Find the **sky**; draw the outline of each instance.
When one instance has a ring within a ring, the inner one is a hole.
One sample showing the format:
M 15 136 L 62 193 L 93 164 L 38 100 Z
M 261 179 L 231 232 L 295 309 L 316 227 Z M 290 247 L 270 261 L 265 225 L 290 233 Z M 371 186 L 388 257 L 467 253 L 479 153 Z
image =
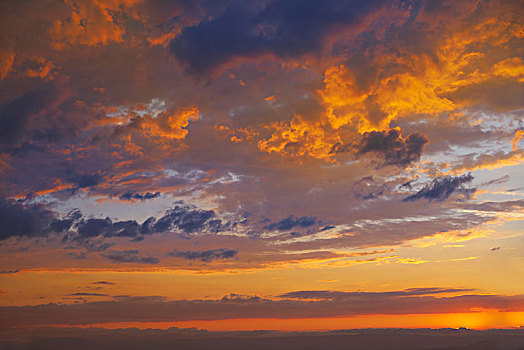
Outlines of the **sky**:
M 0 327 L 128 327 L 146 328 L 193 327 L 215 331 L 267 329 L 294 331 L 384 327 L 420 328 L 466 327 L 476 329 L 524 327 L 524 47 L 524 3 L 520 1 L 384 0 L 251 0 L 1 0 L 0 5 Z

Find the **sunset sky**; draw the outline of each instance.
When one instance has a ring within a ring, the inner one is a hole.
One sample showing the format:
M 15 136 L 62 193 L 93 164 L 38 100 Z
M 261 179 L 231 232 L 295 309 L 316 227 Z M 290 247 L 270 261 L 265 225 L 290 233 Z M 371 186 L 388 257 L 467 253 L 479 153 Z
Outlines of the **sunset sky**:
M 324 330 L 378 327 L 426 327 L 511 328 L 524 326 L 524 1 L 451 0 L 251 0 L 1 0 L 0 5 L 0 328 L 38 326 L 80 327 L 199 328 L 214 330 Z

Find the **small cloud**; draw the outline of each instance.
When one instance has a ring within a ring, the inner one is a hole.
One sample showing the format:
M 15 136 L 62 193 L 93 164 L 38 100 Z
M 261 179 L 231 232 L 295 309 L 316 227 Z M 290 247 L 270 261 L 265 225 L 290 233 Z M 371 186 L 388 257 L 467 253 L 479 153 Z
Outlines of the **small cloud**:
M 124 250 L 120 251 L 110 251 L 104 254 L 99 255 L 113 262 L 118 263 L 130 263 L 151 264 L 155 264 L 159 263 L 159 259 L 154 257 L 146 257 L 139 255 L 139 250 Z
M 157 198 L 160 196 L 160 192 L 150 193 L 152 192 L 147 192 L 143 194 L 137 193 L 135 193 L 131 191 L 127 191 L 118 198 L 121 200 L 128 200 L 126 201 L 139 200 L 143 201 L 145 200 Z
M 67 296 L 92 296 L 103 297 L 108 296 L 107 294 L 95 293 L 77 292 L 79 293 L 75 293 L 67 294 Z
M 19 270 L 17 269 L 15 270 L 2 270 L 1 269 L 0 274 L 15 274 L 19 272 Z
M 115 283 L 107 281 L 96 281 L 98 282 L 94 282 L 91 284 L 100 285 L 115 285 Z
M 292 215 L 278 222 L 271 223 L 271 224 L 265 227 L 266 229 L 273 230 L 285 231 L 290 230 L 296 227 L 309 228 L 317 223 L 316 217 L 309 217 L 305 216 L 299 217 Z
M 497 247 L 491 248 L 491 251 L 496 251 L 501 249 L 498 245 Z
M 481 184 L 478 186 L 486 186 L 498 184 L 502 184 L 508 181 L 509 181 L 510 177 L 509 175 L 504 175 L 504 176 L 488 181 Z
M 220 260 L 231 259 L 237 256 L 238 250 L 226 249 L 222 248 L 222 249 L 207 250 L 201 251 L 179 251 L 175 250 L 167 254 L 174 257 L 180 257 L 187 260 L 199 260 L 203 262 L 209 262 L 213 260 Z

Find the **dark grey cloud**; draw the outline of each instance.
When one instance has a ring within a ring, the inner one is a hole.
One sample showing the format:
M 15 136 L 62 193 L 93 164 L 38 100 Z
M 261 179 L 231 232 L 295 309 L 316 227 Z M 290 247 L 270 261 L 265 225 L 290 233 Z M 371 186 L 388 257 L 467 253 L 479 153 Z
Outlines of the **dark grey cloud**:
M 167 254 L 174 257 L 179 257 L 190 261 L 194 260 L 198 260 L 204 262 L 210 262 L 213 260 L 218 260 L 231 259 L 237 256 L 238 250 L 222 248 L 221 249 L 217 249 L 198 251 L 181 251 L 175 250 Z
M 108 296 L 107 294 L 95 293 L 78 292 L 76 293 L 67 294 L 67 296 Z
M 93 218 L 80 221 L 77 225 L 77 229 L 80 236 L 85 237 L 94 237 L 98 236 L 111 237 L 134 237 L 140 234 L 140 226 L 135 220 L 121 221 L 114 222 L 109 218 L 101 219 Z
M 423 188 L 416 193 L 403 199 L 403 201 L 415 201 L 421 199 L 426 199 L 430 201 L 434 200 L 439 201 L 443 201 L 449 198 L 452 193 L 461 193 L 466 199 L 477 190 L 474 188 L 467 188 L 463 185 L 470 182 L 474 179 L 470 173 L 459 176 L 445 176 L 433 179 L 430 183 L 426 184 Z
M 315 290 L 307 291 L 303 291 L 289 292 L 278 296 L 281 298 L 292 299 L 308 299 L 331 300 L 339 300 L 360 299 L 364 298 L 366 299 L 391 297 L 414 296 L 419 296 L 445 293 L 470 292 L 474 289 L 449 288 L 437 288 L 434 287 L 430 288 L 412 288 L 400 291 L 378 292 L 351 292 L 329 291 L 330 290 L 322 291 Z
M 377 163 L 378 167 L 389 165 L 403 167 L 407 166 L 414 162 L 418 161 L 423 151 L 424 145 L 428 142 L 428 138 L 424 134 L 415 133 L 409 134 L 406 138 L 402 138 L 399 130 L 395 129 L 387 131 L 376 131 L 368 132 L 364 134 L 360 143 L 356 147 L 356 155 L 358 157 L 371 152 L 382 156 L 382 161 Z
M 506 183 L 508 180 L 509 182 L 510 176 L 508 175 L 504 175 L 504 176 L 497 178 L 491 180 L 480 184 L 479 186 L 487 186 L 501 184 Z
M 50 225 L 55 216 L 54 212 L 48 210 L 43 206 L 39 204 L 24 204 L 20 201 L 13 201 L 0 199 L 0 240 L 15 236 L 35 237 L 42 236 L 46 236 L 51 230 Z
M 17 270 L 0 270 L 0 274 L 15 274 L 19 272 L 18 268 Z
M 150 193 L 152 192 L 147 192 L 143 194 L 132 192 L 134 191 L 126 191 L 125 193 L 119 196 L 119 199 L 124 200 L 129 200 L 127 201 L 134 200 L 143 200 L 152 199 L 156 198 L 160 196 L 160 192 Z
M 151 264 L 158 264 L 160 259 L 153 257 L 145 257 L 140 255 L 138 250 L 123 250 L 121 251 L 108 251 L 110 252 L 99 254 L 103 257 L 113 262 L 118 263 L 130 263 Z
M 209 229 L 216 231 L 222 229 L 221 222 L 219 221 L 211 220 L 217 214 L 212 210 L 204 210 L 198 209 L 192 206 L 178 205 L 167 211 L 164 216 L 158 219 L 151 217 L 142 224 L 141 229 L 143 234 L 149 234 L 157 232 L 164 232 L 175 229 L 181 230 L 187 233 L 192 233 Z
M 351 187 L 351 191 L 356 198 L 365 199 L 373 199 L 379 197 L 384 194 L 387 189 L 386 183 L 379 183 L 371 176 L 366 176 L 355 182 Z
M 105 238 L 110 237 L 132 237 L 138 240 L 145 235 L 173 230 L 188 233 L 194 233 L 199 231 L 212 232 L 219 232 L 234 227 L 235 223 L 225 222 L 215 218 L 216 214 L 213 210 L 203 210 L 195 207 L 180 204 L 169 210 L 159 218 L 151 217 L 140 224 L 136 220 L 115 221 L 108 217 L 104 218 L 84 218 L 81 212 L 76 209 L 61 218 L 53 211 L 46 209 L 42 204 L 32 204 L 24 200 L 15 201 L 11 200 L 0 200 L 0 240 L 15 236 L 44 237 L 51 233 L 63 233 L 65 241 L 71 240 L 88 251 L 101 251 L 109 248 L 112 244 L 93 241 L 95 237 Z
M 103 180 L 103 176 L 99 173 L 95 173 L 91 174 L 76 174 L 68 178 L 73 183 L 79 188 L 85 188 L 92 187 L 97 185 Z
M 53 123 L 52 117 L 55 112 L 56 107 L 64 102 L 66 97 L 58 90 L 55 83 L 48 83 L 40 86 L 35 89 L 13 99 L 5 102 L 0 107 L 0 151 L 3 147 L 22 143 L 30 136 L 34 138 L 50 140 L 56 137 L 58 132 L 63 131 L 64 125 L 60 126 L 55 130 L 51 127 Z M 47 127 L 40 129 L 36 129 L 34 123 L 34 118 L 41 118 L 47 113 L 48 123 Z
M 282 57 L 296 57 L 321 49 L 325 39 L 337 26 L 358 23 L 368 14 L 386 2 L 378 0 L 335 0 L 327 2 L 321 2 L 314 0 L 276 0 L 261 9 L 253 7 L 253 3 L 239 2 L 232 3 L 221 15 L 200 23 L 195 26 L 186 28 L 170 44 L 171 51 L 179 61 L 183 63 L 189 71 L 195 74 L 204 74 L 236 57 L 249 57 L 267 53 Z
M 306 228 L 311 227 L 318 223 L 318 222 L 316 217 L 310 217 L 306 216 L 298 217 L 292 215 L 282 220 L 269 224 L 265 228 L 270 230 L 274 230 L 285 231 L 290 230 L 296 227 Z
M 491 249 L 491 251 L 495 251 L 500 250 L 500 247 L 495 247 Z
M 221 304 L 222 303 L 258 303 L 268 299 L 263 299 L 259 296 L 243 295 L 232 293 L 230 294 L 225 296 L 220 299 Z
M 102 285 L 115 285 L 115 283 L 107 281 L 96 281 L 98 282 L 94 282 L 91 284 Z

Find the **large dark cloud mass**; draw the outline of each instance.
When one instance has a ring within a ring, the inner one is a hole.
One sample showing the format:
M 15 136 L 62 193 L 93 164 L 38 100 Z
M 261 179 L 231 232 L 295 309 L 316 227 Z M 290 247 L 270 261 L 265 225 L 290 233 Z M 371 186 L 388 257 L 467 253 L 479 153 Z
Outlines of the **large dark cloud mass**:
M 294 57 L 321 49 L 326 35 L 333 31 L 337 26 L 353 24 L 360 21 L 373 10 L 385 2 L 378 0 L 363 1 L 359 0 L 319 2 L 315 0 L 279 0 L 271 2 L 262 9 L 250 8 L 246 2 L 233 2 L 222 15 L 183 30 L 182 34 L 171 42 L 171 49 L 175 56 L 188 67 L 189 71 L 199 74 L 205 73 L 222 64 L 236 57 L 246 57 L 268 53 L 281 57 Z
M 127 220 L 121 221 L 108 218 L 85 218 L 79 210 L 74 210 L 61 218 L 56 212 L 48 210 L 41 204 L 28 204 L 21 201 L 0 200 L 0 217 L 2 224 L 0 228 L 0 240 L 15 236 L 22 237 L 22 236 L 31 237 L 46 236 L 51 233 L 62 233 L 66 232 L 78 234 L 79 238 L 91 238 L 100 237 L 104 238 L 115 237 L 134 237 L 156 233 L 174 231 L 186 233 L 217 232 L 233 227 L 235 223 L 225 222 L 215 218 L 216 214 L 213 210 L 204 210 L 191 206 L 181 204 L 177 205 L 158 218 L 150 217 L 141 224 L 134 220 Z
M 48 210 L 42 205 L 34 204 L 23 205 L 21 202 L 5 200 L 0 200 L 0 240 L 15 236 L 24 237 L 32 237 L 45 236 L 53 229 L 61 230 L 63 226 L 54 221 L 55 213 Z

